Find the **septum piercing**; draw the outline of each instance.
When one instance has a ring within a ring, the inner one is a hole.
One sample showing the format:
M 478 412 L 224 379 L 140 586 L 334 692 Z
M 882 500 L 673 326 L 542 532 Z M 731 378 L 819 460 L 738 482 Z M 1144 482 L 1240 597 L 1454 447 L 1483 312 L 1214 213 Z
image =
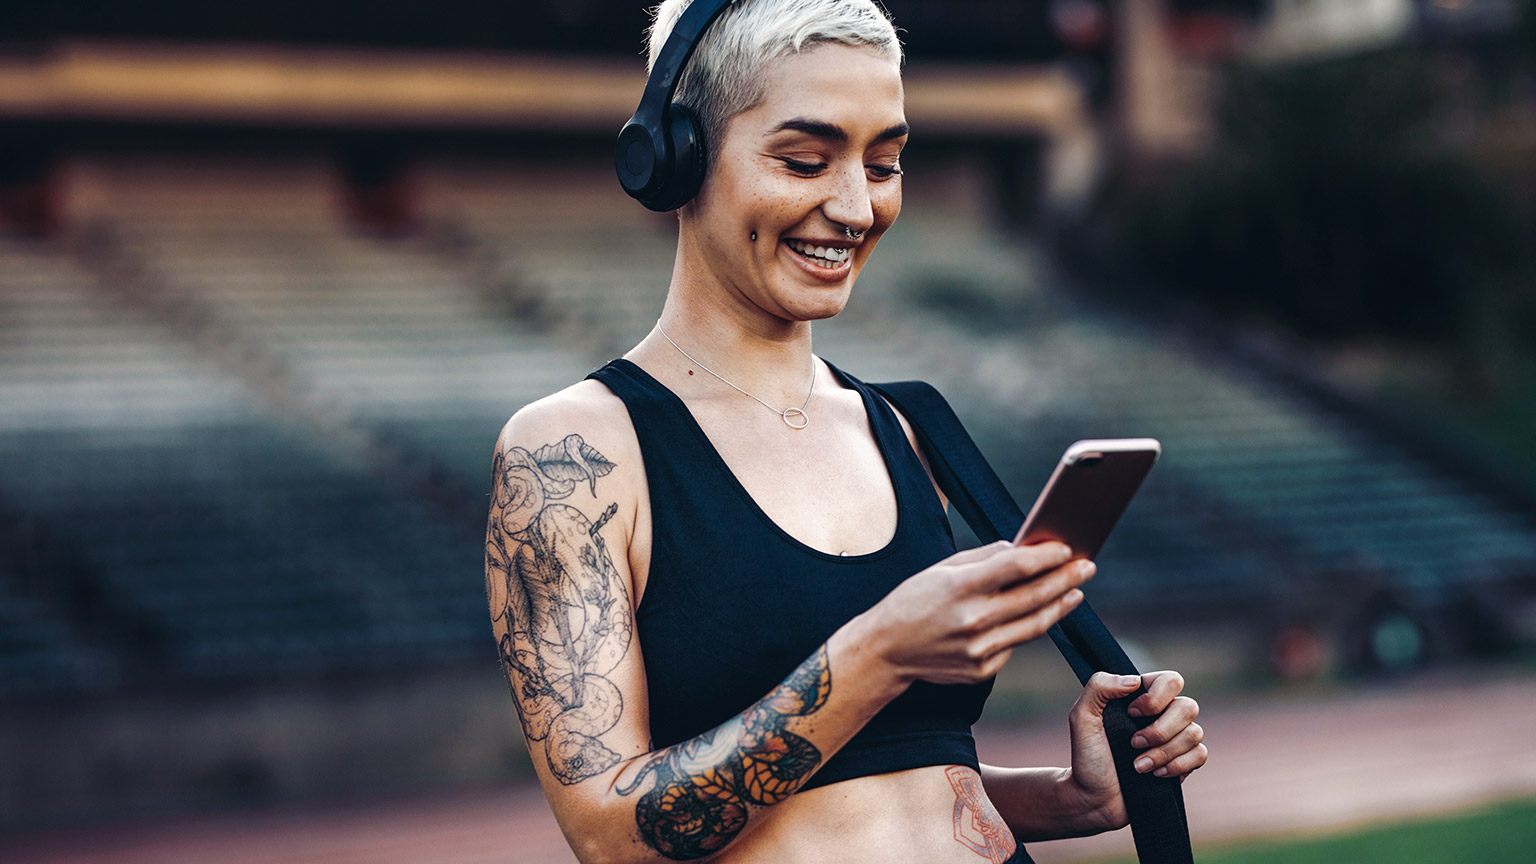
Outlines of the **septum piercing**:
M 844 229 L 845 235 L 850 239 L 855 240 L 859 240 L 864 236 L 865 232 L 863 231 L 856 231 L 849 226 L 844 225 Z

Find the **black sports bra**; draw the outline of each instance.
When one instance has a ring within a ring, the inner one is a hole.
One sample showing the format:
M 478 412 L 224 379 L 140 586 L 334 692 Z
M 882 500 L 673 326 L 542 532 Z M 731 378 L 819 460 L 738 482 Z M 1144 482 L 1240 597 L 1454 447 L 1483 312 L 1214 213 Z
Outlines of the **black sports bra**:
M 860 556 L 834 556 L 804 545 L 771 521 L 736 479 L 679 397 L 631 362 L 620 358 L 591 374 L 625 402 L 643 454 L 652 511 L 652 549 L 648 583 L 637 612 L 637 629 L 647 674 L 652 744 L 661 749 L 705 732 L 745 710 L 785 678 L 841 625 L 871 607 L 903 580 L 956 551 L 946 515 L 926 473 L 889 405 L 861 382 L 828 365 L 843 383 L 861 395 L 875 438 L 893 482 L 899 509 L 896 536 L 882 549 Z M 971 731 L 993 686 L 991 680 L 977 685 L 938 685 L 919 681 L 883 709 L 808 781 L 806 789 L 857 777 L 933 765 L 978 765 Z

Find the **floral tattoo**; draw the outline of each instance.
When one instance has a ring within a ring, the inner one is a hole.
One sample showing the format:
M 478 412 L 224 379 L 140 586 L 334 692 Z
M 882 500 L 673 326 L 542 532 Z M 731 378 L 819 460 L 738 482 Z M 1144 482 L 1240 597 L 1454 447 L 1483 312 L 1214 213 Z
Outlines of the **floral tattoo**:
M 788 730 L 790 719 L 810 715 L 823 707 L 831 691 L 831 672 L 825 644 L 771 692 L 741 714 L 714 729 L 654 754 L 630 783 L 616 790 L 621 795 L 633 794 L 648 775 L 655 775 L 655 783 L 636 805 L 636 819 L 642 840 L 666 857 L 679 861 L 701 858 L 727 846 L 741 831 L 748 821 L 748 804 L 767 806 L 786 799 L 799 788 L 822 761 L 822 754 L 810 741 Z

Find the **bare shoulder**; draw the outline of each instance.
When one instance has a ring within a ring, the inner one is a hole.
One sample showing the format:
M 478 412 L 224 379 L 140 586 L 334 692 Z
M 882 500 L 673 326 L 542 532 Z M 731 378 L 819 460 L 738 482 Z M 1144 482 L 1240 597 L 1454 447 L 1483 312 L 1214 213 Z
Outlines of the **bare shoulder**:
M 525 474 L 524 480 L 538 479 L 541 503 L 556 500 L 585 512 L 589 519 L 607 522 L 617 516 L 616 525 L 622 527 L 620 540 L 626 542 L 632 530 L 636 502 L 643 485 L 639 447 L 625 404 L 599 381 L 585 380 L 523 407 L 504 425 L 495 448 L 493 482 L 498 493 L 515 480 L 515 475 Z
M 641 660 L 633 641 L 633 592 L 625 552 L 633 533 L 634 477 L 638 467 L 633 432 L 622 403 L 596 382 L 584 382 L 522 408 L 505 426 L 496 445 L 485 554 L 486 596 L 498 649 L 536 767 L 547 790 L 560 790 L 600 775 L 645 751 L 644 714 L 623 709 L 644 697 Z M 549 792 L 558 812 L 564 793 Z
M 626 407 L 622 401 L 605 386 L 595 380 L 584 380 L 525 406 L 517 411 L 503 427 L 498 444 L 498 451 L 508 446 L 525 446 L 534 441 L 574 433 L 616 444 L 620 438 L 633 442 L 635 437 Z

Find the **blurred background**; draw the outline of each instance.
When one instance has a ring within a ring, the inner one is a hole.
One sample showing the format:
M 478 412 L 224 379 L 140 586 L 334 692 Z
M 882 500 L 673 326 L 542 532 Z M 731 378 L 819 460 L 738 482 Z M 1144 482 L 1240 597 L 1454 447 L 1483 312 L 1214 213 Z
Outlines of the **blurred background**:
M 480 559 L 492 443 L 509 414 L 622 353 L 651 328 L 670 275 L 676 221 L 629 202 L 611 175 L 611 143 L 642 89 L 643 4 L 629 0 L 447 0 L 429 5 L 313 0 L 236 4 L 59 2 L 0 7 L 0 861 L 572 862 L 537 788 L 488 632 Z M 1536 674 L 1536 2 L 1511 0 L 886 0 L 908 45 L 906 209 L 862 277 L 847 314 L 815 327 L 818 353 L 867 380 L 929 379 L 947 393 L 1021 501 L 1030 502 L 1064 446 L 1080 437 L 1158 436 L 1166 455 L 1106 550 L 1089 597 L 1147 666 L 1180 668 L 1204 704 L 1215 760 L 1187 789 L 1201 860 L 1517 861 L 1536 843 L 1536 760 L 1529 742 Z M 1030 646 L 1005 671 L 978 736 L 984 760 L 1059 765 L 1075 682 L 1049 646 Z M 1128 836 L 1038 846 L 1041 862 L 1126 854 Z

